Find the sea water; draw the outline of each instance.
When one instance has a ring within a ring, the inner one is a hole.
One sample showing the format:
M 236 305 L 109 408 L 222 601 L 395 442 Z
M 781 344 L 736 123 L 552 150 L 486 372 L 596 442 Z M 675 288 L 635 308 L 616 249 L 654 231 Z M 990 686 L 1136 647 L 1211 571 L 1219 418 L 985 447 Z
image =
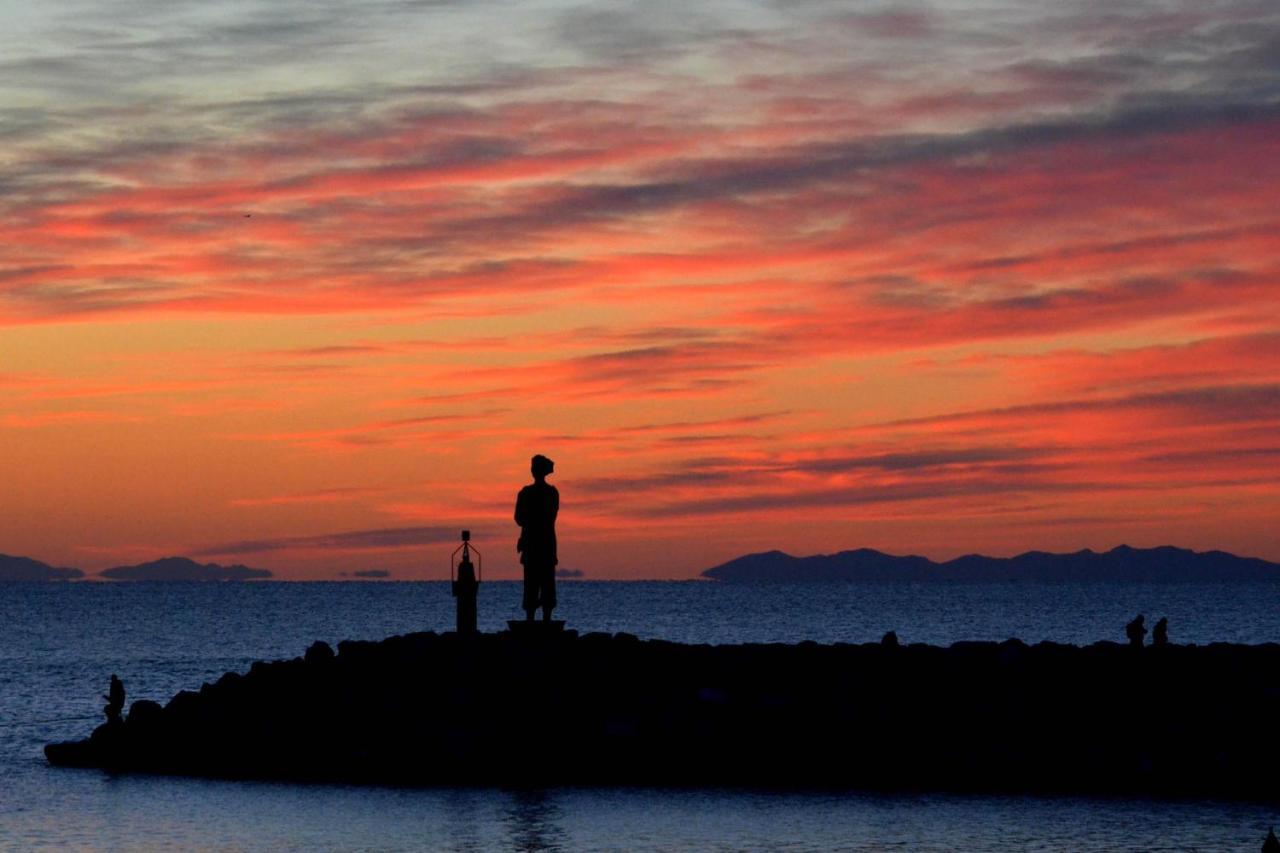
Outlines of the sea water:
M 671 788 L 429 789 L 253 783 L 109 774 L 48 767 L 40 749 L 49 741 L 82 737 L 99 723 L 107 681 L 116 672 L 134 699 L 161 700 L 259 660 L 297 656 L 314 640 L 379 639 L 397 633 L 451 628 L 453 603 L 445 583 L 370 582 L 209 584 L 88 583 L 0 585 L 0 848 L 289 850 L 409 849 L 626 850 L 1256 850 L 1280 811 L 1276 804 L 1084 798 L 912 795 Z M 620 631 L 683 642 L 868 642 L 894 629 L 903 643 L 1009 638 L 1077 643 L 1123 639 L 1123 625 L 1137 613 L 1168 617 L 1172 642 L 1280 642 L 1280 584 L 1058 584 L 1030 583 L 730 584 L 695 582 L 565 582 L 558 614 L 580 631 Z M 519 611 L 519 585 L 486 582 L 480 592 L 481 630 L 498 630 Z M 554 762 L 554 753 L 529 760 Z

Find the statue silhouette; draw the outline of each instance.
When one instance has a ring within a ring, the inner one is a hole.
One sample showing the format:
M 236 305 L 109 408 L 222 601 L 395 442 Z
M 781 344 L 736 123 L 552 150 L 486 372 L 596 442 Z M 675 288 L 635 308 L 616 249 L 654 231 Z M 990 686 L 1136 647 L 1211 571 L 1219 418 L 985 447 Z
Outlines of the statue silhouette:
M 104 712 L 107 718 L 108 724 L 115 724 L 120 723 L 122 719 L 121 715 L 124 707 L 126 696 L 123 684 L 115 673 L 111 675 L 108 694 L 103 697 L 108 703 L 104 708 Z
M 462 558 L 452 573 L 451 593 L 457 600 L 456 630 L 458 634 L 474 634 L 477 630 L 477 603 L 479 580 L 475 566 L 471 560 L 472 547 L 470 543 L 470 530 L 463 530 L 461 534 L 462 544 L 454 553 L 462 552 Z M 477 548 L 475 552 L 479 559 L 479 552 Z
M 1144 645 L 1144 639 L 1147 633 L 1144 621 L 1144 615 L 1139 614 L 1136 618 L 1127 624 L 1125 630 L 1127 638 L 1131 647 L 1139 648 Z
M 559 506 L 558 490 L 546 482 L 546 477 L 554 471 L 554 462 L 543 455 L 535 455 L 531 461 L 531 472 L 535 482 L 522 488 L 518 495 L 515 510 L 515 520 L 522 530 L 517 545 L 524 571 L 523 607 L 528 620 L 532 621 L 536 610 L 541 607 L 544 621 L 549 621 L 556 603 L 555 568 L 558 562 L 555 527 Z
M 1164 646 L 1168 644 L 1168 621 L 1167 617 L 1162 617 L 1156 624 L 1152 632 L 1152 641 L 1154 646 Z

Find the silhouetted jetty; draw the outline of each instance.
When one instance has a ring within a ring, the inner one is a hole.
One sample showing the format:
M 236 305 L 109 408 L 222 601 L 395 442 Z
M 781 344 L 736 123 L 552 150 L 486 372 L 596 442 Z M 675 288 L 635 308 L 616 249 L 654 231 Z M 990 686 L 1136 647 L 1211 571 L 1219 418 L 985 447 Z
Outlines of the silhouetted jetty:
M 1275 799 L 1280 795 L 1280 645 L 1214 645 L 1132 648 L 1108 642 L 1082 647 L 1053 644 L 962 642 L 946 648 L 907 644 L 689 645 L 633 637 L 548 630 L 470 635 L 420 633 L 374 642 L 315 643 L 302 658 L 254 664 L 246 674 L 230 673 L 195 692 L 181 692 L 165 705 L 137 700 L 123 722 L 102 725 L 87 740 L 49 745 L 45 752 L 53 765 L 206 776 L 434 785 L 606 784 L 759 785 L 775 788 L 840 787 L 889 790 L 934 790 L 1179 795 Z

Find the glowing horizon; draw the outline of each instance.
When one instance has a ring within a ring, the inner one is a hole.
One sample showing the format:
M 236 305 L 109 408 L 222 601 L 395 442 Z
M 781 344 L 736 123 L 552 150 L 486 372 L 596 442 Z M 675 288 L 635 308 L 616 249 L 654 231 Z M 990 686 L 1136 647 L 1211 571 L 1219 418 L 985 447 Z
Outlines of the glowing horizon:
M 562 565 L 593 578 L 681 578 L 749 551 L 828 552 L 862 547 L 933 557 L 1169 545 L 1280 559 L 1280 66 L 1280 7 L 1263 2 L 933 4 L 911 7 L 753 2 L 602 4 L 442 2 L 192 4 L 142 0 L 35 10 L 0 3 L 0 436 L 9 487 L 0 492 L 0 551 L 92 570 L 174 554 L 270 569 L 280 578 L 333 578 L 359 570 L 390 569 L 396 578 L 439 577 L 459 528 L 473 528 L 492 578 L 517 576 L 512 506 L 535 452 L 557 460 Z

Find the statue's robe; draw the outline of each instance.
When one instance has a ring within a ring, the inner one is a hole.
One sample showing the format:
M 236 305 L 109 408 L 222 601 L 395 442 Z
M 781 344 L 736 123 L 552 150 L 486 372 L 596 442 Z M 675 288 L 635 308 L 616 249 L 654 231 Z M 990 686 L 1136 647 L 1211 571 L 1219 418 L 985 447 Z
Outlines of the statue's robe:
M 558 563 L 555 524 L 559 506 L 559 490 L 544 481 L 525 486 L 518 494 L 515 511 L 515 520 L 522 530 L 518 546 L 524 571 L 524 588 L 523 607 L 527 611 L 541 607 L 550 610 L 556 606 L 555 568 Z

